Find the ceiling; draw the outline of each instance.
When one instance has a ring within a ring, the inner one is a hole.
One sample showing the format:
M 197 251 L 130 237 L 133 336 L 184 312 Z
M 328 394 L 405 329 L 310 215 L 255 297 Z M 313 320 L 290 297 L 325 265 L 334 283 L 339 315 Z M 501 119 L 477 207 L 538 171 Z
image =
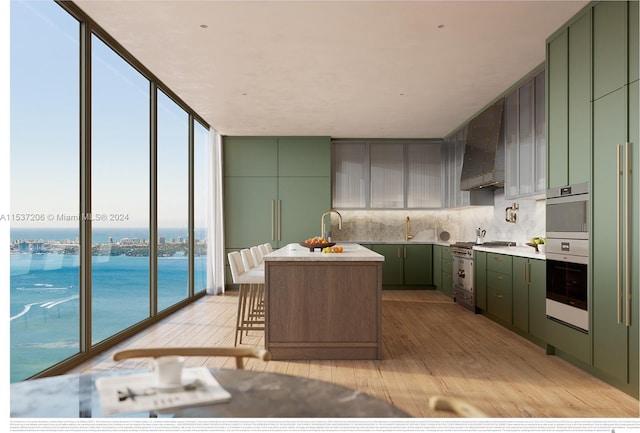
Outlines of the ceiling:
M 320 135 L 344 138 L 437 138 L 446 136 L 545 60 L 545 39 L 589 2 L 585 1 L 216 1 L 169 1 L 75 0 L 79 6 L 222 135 Z

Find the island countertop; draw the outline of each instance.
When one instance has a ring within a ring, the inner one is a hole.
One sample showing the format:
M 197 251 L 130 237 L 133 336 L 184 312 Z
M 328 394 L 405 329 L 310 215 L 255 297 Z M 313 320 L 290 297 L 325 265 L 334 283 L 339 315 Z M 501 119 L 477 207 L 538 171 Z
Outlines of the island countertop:
M 264 256 L 264 262 L 277 261 L 353 261 L 357 262 L 370 261 L 384 261 L 384 256 L 381 255 L 361 245 L 354 243 L 336 243 L 336 246 L 343 246 L 343 252 L 339 253 L 322 253 L 319 248 L 312 252 L 308 248 L 295 243 L 287 245 Z

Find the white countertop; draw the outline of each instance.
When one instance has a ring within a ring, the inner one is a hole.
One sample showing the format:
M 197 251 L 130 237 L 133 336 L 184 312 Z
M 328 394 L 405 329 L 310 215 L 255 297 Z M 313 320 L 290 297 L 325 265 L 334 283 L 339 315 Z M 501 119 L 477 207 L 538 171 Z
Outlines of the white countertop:
M 373 251 L 356 243 L 342 243 L 338 242 L 335 246 L 343 246 L 343 253 L 322 253 L 320 249 L 317 249 L 313 252 L 306 248 L 296 243 L 289 244 L 264 256 L 264 262 L 275 261 L 384 261 L 384 256 Z
M 546 258 L 544 253 L 537 252 L 533 247 L 525 246 L 497 247 L 486 247 L 477 245 L 473 247 L 473 250 L 487 252 L 517 256 L 545 260 Z

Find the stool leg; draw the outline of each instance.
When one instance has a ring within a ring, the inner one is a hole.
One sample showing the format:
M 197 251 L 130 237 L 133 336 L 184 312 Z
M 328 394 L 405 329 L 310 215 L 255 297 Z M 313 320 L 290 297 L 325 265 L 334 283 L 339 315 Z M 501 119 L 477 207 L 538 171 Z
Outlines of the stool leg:
M 238 338 L 240 335 L 240 344 L 242 340 L 242 335 L 241 327 L 244 321 L 243 314 L 243 308 L 244 300 L 246 297 L 246 286 L 242 283 L 239 288 L 238 308 L 236 326 L 236 330 L 235 341 L 234 346 L 237 346 L 238 342 Z

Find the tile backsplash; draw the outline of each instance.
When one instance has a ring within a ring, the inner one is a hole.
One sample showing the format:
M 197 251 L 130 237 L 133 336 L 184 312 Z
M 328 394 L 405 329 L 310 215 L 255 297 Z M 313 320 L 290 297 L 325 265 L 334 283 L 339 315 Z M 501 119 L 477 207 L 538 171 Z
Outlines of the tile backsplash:
M 535 236 L 545 236 L 545 199 L 504 200 L 504 189 L 497 189 L 494 194 L 494 206 L 478 206 L 440 210 L 344 210 L 338 209 L 342 216 L 342 230 L 338 229 L 338 217 L 332 214 L 331 221 L 332 240 L 347 242 L 405 242 L 405 227 L 407 215 L 410 219 L 412 242 L 436 242 L 475 241 L 477 227 L 486 230 L 485 241 L 514 241 L 519 245 L 523 245 Z M 517 202 L 516 223 L 505 221 L 505 209 L 513 205 Z

